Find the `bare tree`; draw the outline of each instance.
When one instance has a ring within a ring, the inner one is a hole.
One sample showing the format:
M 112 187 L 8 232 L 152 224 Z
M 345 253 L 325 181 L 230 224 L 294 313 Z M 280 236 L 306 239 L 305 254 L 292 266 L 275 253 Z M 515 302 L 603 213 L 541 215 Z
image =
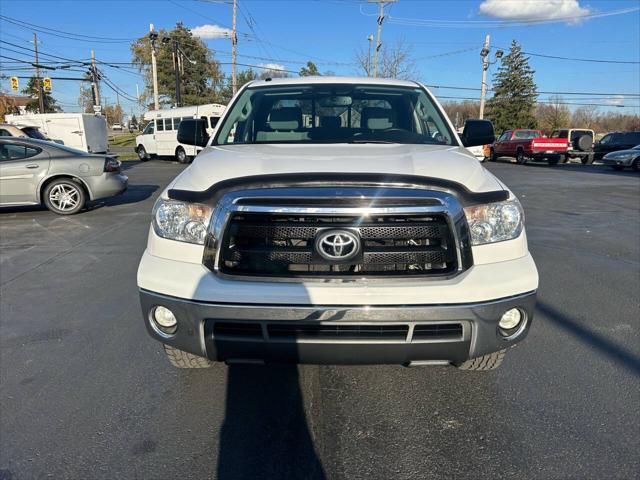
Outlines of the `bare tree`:
M 383 44 L 378 57 L 378 63 L 377 76 L 383 78 L 393 78 L 409 80 L 418 78 L 418 74 L 415 61 L 411 57 L 410 50 L 404 40 L 400 39 L 394 45 L 390 46 Z M 373 76 L 373 68 L 368 49 L 360 49 L 355 54 L 355 61 L 358 66 L 357 70 L 359 74 L 363 74 L 369 76 Z
M 537 121 L 539 128 L 547 133 L 551 133 L 554 130 L 561 128 L 568 128 L 571 122 L 571 113 L 568 107 L 564 104 L 563 97 L 556 95 L 551 97 L 547 103 L 540 103 L 537 105 L 536 112 Z
M 598 107 L 594 105 L 588 105 L 577 108 L 573 113 L 571 123 L 573 128 L 584 128 L 595 129 L 598 121 Z

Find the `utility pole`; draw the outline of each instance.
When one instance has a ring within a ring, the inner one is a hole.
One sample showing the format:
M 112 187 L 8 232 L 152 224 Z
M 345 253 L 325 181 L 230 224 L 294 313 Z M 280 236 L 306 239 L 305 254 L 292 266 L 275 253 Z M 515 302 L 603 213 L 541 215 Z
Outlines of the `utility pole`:
M 91 67 L 92 83 L 92 87 L 94 102 L 94 106 L 100 107 L 101 103 L 100 96 L 98 81 L 98 75 L 95 60 L 95 54 L 93 48 L 91 51 Z
M 137 83 L 136 84 L 136 95 L 137 103 L 138 119 L 138 123 L 141 122 L 142 113 L 141 110 L 141 101 L 139 91 L 139 87 Z
M 175 94 L 176 102 L 175 106 L 177 107 L 181 106 L 181 99 L 180 84 L 181 80 L 180 69 L 180 54 L 178 42 L 179 41 L 175 40 L 173 42 L 174 68 L 175 70 Z
M 237 91 L 237 66 L 236 64 L 237 46 L 236 15 L 237 11 L 237 0 L 233 0 L 232 19 L 232 39 L 231 37 L 232 45 L 232 91 L 234 95 Z
M 374 38 L 372 34 L 367 37 L 368 43 L 368 52 L 367 69 L 366 67 L 367 75 L 370 77 L 372 73 L 371 64 L 371 52 L 372 42 Z
M 382 46 L 381 39 L 382 25 L 384 21 L 384 8 L 385 4 L 389 3 L 393 3 L 398 0 L 373 0 L 373 3 L 378 3 L 379 11 L 377 21 L 376 46 L 374 54 L 373 69 L 373 78 L 377 77 L 377 73 L 379 52 Z
M 484 45 L 480 53 L 482 60 L 482 76 L 481 93 L 479 114 L 479 118 L 483 120 L 484 114 L 486 93 L 487 89 L 487 71 L 490 65 L 494 64 L 503 57 L 504 52 L 498 48 L 495 53 L 495 57 L 493 61 L 489 61 L 490 47 L 490 36 L 486 34 Z
M 157 74 L 156 51 L 156 42 L 158 35 L 154 30 L 154 25 L 150 23 L 150 32 L 149 36 L 151 44 L 152 73 L 153 83 L 153 87 L 154 109 L 159 110 L 158 87 Z
M 34 41 L 34 49 L 36 69 L 36 75 L 35 80 L 39 103 L 39 113 L 45 113 L 44 104 L 43 92 L 42 87 L 40 81 L 40 75 L 38 53 L 38 46 L 37 35 L 34 31 L 33 35 L 34 37 L 33 43 Z
M 487 76 L 487 71 L 489 67 L 490 38 L 490 35 L 486 35 L 485 39 L 484 46 L 481 52 L 482 62 L 482 76 L 481 93 L 479 115 L 479 119 L 483 119 L 484 113 L 486 92 L 487 86 L 486 82 Z

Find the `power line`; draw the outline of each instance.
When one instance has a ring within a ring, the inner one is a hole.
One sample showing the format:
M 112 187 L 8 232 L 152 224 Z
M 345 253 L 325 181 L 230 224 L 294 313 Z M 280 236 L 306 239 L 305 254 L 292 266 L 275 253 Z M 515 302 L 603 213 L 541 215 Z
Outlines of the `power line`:
M 539 100 L 535 103 L 542 104 L 583 106 L 613 107 L 616 108 L 640 108 L 640 105 L 623 105 L 600 103 L 584 103 L 564 102 L 560 102 Z M 442 99 L 468 100 L 475 101 L 479 99 L 472 97 L 444 96 L 437 96 L 437 98 Z
M 389 16 L 389 23 L 391 23 L 408 26 L 438 28 L 488 28 L 507 27 L 528 26 L 554 23 L 573 22 L 582 20 L 627 14 L 639 11 L 640 7 L 635 7 L 604 12 L 544 19 L 525 19 L 494 21 L 484 20 L 443 20 L 396 17 Z M 361 7 L 361 14 L 367 16 L 372 16 L 363 12 Z
M 558 56 L 528 52 L 522 52 L 522 53 L 530 56 L 546 58 L 553 59 L 570 61 L 587 62 L 599 63 L 612 64 L 640 64 L 640 61 L 609 60 L 596 59 L 582 58 L 574 58 Z
M 64 31 L 41 26 L 32 23 L 2 15 L 0 15 L 0 20 L 7 22 L 25 29 L 32 30 L 49 35 L 79 41 L 97 43 L 129 43 L 135 40 L 134 38 L 118 38 L 93 36 Z
M 537 91 L 538 94 L 566 95 L 582 95 L 605 96 L 617 96 L 640 97 L 640 94 L 636 93 L 619 93 L 587 92 L 566 92 L 544 91 Z M 477 87 L 468 87 L 454 86 L 444 85 L 426 84 L 424 85 L 430 88 L 439 88 L 446 89 L 459 90 L 480 91 L 481 89 Z M 494 89 L 487 89 L 490 91 L 494 91 Z

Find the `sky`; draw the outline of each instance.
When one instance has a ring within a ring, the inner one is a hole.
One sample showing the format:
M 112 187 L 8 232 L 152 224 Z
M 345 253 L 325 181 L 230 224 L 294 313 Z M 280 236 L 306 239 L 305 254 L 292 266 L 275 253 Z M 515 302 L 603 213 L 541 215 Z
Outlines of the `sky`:
M 578 92 L 561 96 L 568 103 L 602 104 L 601 111 L 612 110 L 622 113 L 640 113 L 640 0 L 448 0 L 400 0 L 386 6 L 381 42 L 392 45 L 403 40 L 417 66 L 418 80 L 430 85 L 453 86 L 479 89 L 482 74 L 480 51 L 486 35 L 490 35 L 491 59 L 498 48 L 507 49 L 513 38 L 519 42 L 525 52 L 533 53 L 530 60 L 539 92 Z M 89 59 L 92 48 L 98 60 L 106 62 L 131 62 L 129 42 L 148 33 L 150 22 L 158 28 L 170 29 L 179 21 L 205 40 L 226 73 L 230 75 L 230 40 L 227 32 L 231 25 L 232 8 L 229 0 L 90 0 L 62 1 L 0 0 L 0 72 L 5 76 L 30 74 L 29 70 L 16 70 L 16 60 L 32 59 L 33 29 L 38 28 L 38 46 L 41 53 L 72 59 Z M 238 62 L 253 65 L 273 65 L 296 72 L 309 60 L 316 62 L 321 72 L 330 71 L 338 75 L 353 75 L 358 73 L 354 60 L 355 52 L 368 47 L 368 36 L 376 33 L 377 5 L 365 0 L 238 0 Z M 126 113 L 139 113 L 135 101 L 137 85 L 141 92 L 145 82 L 132 66 L 127 69 L 104 66 L 103 70 L 110 81 L 125 93 L 120 99 Z M 53 95 L 66 111 L 78 111 L 79 81 L 53 80 Z M 441 101 L 448 97 L 477 98 L 480 93 L 475 90 L 432 88 Z M 81 72 L 59 70 L 48 72 L 50 76 L 80 77 Z M 109 104 L 115 102 L 116 94 L 106 85 L 101 86 Z M 616 62 L 610 63 L 549 58 L 537 55 Z M 0 90 L 10 92 L 8 77 L 0 80 Z M 489 70 L 489 88 L 498 65 L 493 63 Z M 545 101 L 552 94 L 542 93 L 539 98 Z M 66 38 L 69 31 L 77 38 Z

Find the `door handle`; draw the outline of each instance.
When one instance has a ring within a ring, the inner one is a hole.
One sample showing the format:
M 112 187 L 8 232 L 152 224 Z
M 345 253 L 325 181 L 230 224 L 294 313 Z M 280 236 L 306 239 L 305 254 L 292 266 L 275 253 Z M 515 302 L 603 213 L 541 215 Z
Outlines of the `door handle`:
M 30 169 L 34 169 L 39 167 L 39 165 L 35 164 L 30 164 L 26 165 L 26 168 Z

